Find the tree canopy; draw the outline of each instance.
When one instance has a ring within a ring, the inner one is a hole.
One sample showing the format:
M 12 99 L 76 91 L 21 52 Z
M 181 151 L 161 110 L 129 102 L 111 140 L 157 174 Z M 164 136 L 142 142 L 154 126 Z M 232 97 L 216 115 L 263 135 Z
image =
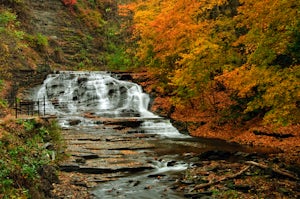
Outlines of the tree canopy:
M 153 0 L 143 1 L 139 0 L 127 5 L 133 14 L 133 36 L 137 41 L 136 55 L 139 61 L 140 65 L 155 68 L 155 73 L 165 80 L 164 84 L 166 92 L 172 91 L 174 102 L 184 103 L 196 99 L 200 102 L 212 95 L 217 90 L 223 89 L 229 94 L 234 103 L 230 108 L 239 107 L 240 117 L 249 117 L 262 116 L 266 123 L 278 124 L 283 125 L 296 123 L 300 122 L 300 58 L 299 54 L 300 46 L 300 2 L 296 0 L 287 1 L 283 0 L 214 0 L 210 1 L 188 0 Z

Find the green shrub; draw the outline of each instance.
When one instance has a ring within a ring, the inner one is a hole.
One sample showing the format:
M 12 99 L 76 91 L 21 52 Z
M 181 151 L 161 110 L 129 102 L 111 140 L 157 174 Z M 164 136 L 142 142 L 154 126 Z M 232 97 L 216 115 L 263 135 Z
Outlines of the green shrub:
M 16 18 L 17 18 L 16 14 L 13 13 L 9 11 L 4 11 L 0 13 L 0 26 L 1 28 L 5 28 L 9 27 L 9 26 L 14 24 L 16 22 Z
M 48 39 L 48 38 L 40 33 L 36 34 L 38 35 L 31 35 L 29 34 L 25 35 L 25 38 L 28 43 L 29 46 L 36 49 L 36 50 L 41 51 L 45 51 L 45 49 L 49 46 Z
M 39 169 L 45 165 L 50 164 L 53 160 L 50 158 L 52 154 L 59 150 L 61 146 L 60 131 L 56 122 L 49 122 L 39 121 L 35 119 L 25 120 L 20 119 L 16 121 L 12 120 L 4 122 L 0 127 L 0 131 L 3 132 L 0 144 L 0 152 L 2 155 L 0 158 L 0 197 L 9 198 L 32 198 L 32 192 L 38 191 L 40 183 Z M 46 142 L 50 142 L 54 145 L 54 150 L 49 150 L 44 147 Z

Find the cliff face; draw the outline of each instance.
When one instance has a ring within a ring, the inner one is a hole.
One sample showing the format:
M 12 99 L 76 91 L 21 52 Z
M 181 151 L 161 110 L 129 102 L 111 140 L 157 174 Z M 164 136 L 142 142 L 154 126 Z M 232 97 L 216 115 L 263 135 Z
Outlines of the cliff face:
M 30 8 L 30 18 L 27 29 L 31 34 L 36 35 L 40 34 L 47 38 L 48 42 L 43 55 L 44 63 L 50 65 L 53 70 L 58 69 L 60 70 L 65 69 L 77 69 L 95 66 L 102 70 L 103 65 L 97 56 L 103 51 L 103 39 L 101 34 L 103 31 L 103 24 L 101 24 L 102 16 L 100 15 L 102 7 L 96 8 L 93 11 L 95 15 L 99 15 L 96 24 L 88 24 L 87 22 L 89 15 L 83 12 L 92 12 L 92 10 L 86 11 L 82 7 L 86 5 L 79 5 L 76 7 L 67 7 L 59 0 L 30 1 L 28 0 L 24 2 L 26 7 Z
M 0 79 L 4 80 L 4 87 L 2 90 L 2 98 L 12 98 L 17 94 L 19 90 L 25 87 L 30 87 L 35 84 L 40 84 L 48 73 L 55 70 L 67 70 L 90 69 L 103 70 L 105 69 L 101 55 L 104 50 L 103 43 L 104 20 L 105 14 L 104 10 L 108 7 L 113 7 L 113 3 L 110 4 L 104 1 L 97 1 L 93 7 L 86 1 L 73 7 L 66 6 L 59 0 L 29 0 L 17 1 L 14 0 L 10 1 L 0 1 L 0 29 L 1 27 L 0 37 L 3 42 L 0 46 L 0 68 Z
M 103 64 L 97 59 L 97 55 L 102 51 L 101 39 L 101 26 L 95 27 L 88 26 L 83 19 L 84 18 L 83 13 L 77 12 L 75 11 L 75 7 L 66 7 L 60 0 L 28 1 L 24 4 L 31 10 L 28 31 L 35 35 L 40 34 L 46 37 L 48 41 L 47 50 L 45 48 L 44 61 L 51 66 L 52 69 L 79 69 L 81 64 L 86 67 L 91 66 L 98 66 L 100 69 Z M 101 10 L 97 10 L 99 14 Z

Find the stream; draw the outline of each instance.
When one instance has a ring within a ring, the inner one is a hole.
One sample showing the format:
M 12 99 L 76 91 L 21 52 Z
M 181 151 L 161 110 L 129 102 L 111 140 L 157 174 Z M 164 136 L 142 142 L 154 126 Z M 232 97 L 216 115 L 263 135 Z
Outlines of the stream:
M 54 74 L 50 74 L 41 86 L 35 89 L 34 100 L 44 101 L 44 106 L 42 102 L 35 110 L 40 110 L 41 114 L 54 115 L 58 118 L 58 122 L 63 129 L 63 135 L 67 145 L 66 153 L 70 154 L 69 158 L 60 164 L 60 170 L 84 175 L 84 182 L 78 177 L 78 185 L 88 187 L 94 198 L 128 198 L 132 199 L 165 198 L 185 198 L 186 196 L 182 193 L 175 191 L 174 184 L 178 178 L 189 168 L 196 167 L 199 160 L 198 154 L 208 151 L 246 152 L 251 149 L 242 146 L 221 141 L 196 138 L 181 134 L 177 129 L 173 127 L 169 120 L 151 113 L 148 109 L 150 99 L 140 86 L 132 82 L 120 80 L 120 76 L 106 72 L 81 72 L 64 71 Z

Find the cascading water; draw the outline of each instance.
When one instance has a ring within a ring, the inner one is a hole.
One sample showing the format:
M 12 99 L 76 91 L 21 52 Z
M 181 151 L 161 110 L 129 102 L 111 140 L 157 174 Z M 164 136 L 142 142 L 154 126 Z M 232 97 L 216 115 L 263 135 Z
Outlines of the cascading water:
M 59 165 L 62 171 L 74 172 L 72 175 L 76 181 L 83 176 L 78 173 L 84 173 L 87 178 L 83 180 L 92 184 L 91 194 L 100 199 L 129 198 L 135 199 L 165 198 L 178 199 L 185 198 L 183 194 L 175 191 L 171 188 L 180 174 L 193 165 L 193 161 L 197 161 L 198 157 L 193 158 L 194 154 L 208 150 L 237 150 L 237 146 L 221 143 L 214 141 L 196 140 L 188 136 L 180 134 L 172 125 L 169 120 L 160 117 L 148 111 L 149 96 L 143 92 L 140 86 L 132 82 L 122 81 L 106 72 L 71 72 L 67 71 L 49 75 L 42 85 L 37 90 L 34 101 L 40 101 L 35 109 L 48 115 L 56 115 L 61 126 L 67 130 L 62 132 L 67 144 L 66 153 L 71 155 Z
M 38 110 L 44 110 L 48 114 L 57 115 L 60 123 L 62 127 L 69 128 L 71 127 L 70 122 L 76 120 L 76 125 L 87 126 L 93 126 L 98 123 L 88 118 L 93 117 L 124 119 L 133 118 L 142 121 L 138 130 L 148 133 L 160 134 L 160 135 L 168 137 L 182 137 L 182 135 L 173 127 L 169 121 L 158 116 L 148 111 L 149 97 L 146 93 L 143 93 L 142 88 L 138 85 L 131 82 L 119 80 L 113 77 L 108 72 L 78 72 L 64 71 L 57 74 L 50 74 L 36 94 L 36 100 L 44 101 L 44 108 L 39 107 Z M 89 117 L 84 116 L 89 115 Z

